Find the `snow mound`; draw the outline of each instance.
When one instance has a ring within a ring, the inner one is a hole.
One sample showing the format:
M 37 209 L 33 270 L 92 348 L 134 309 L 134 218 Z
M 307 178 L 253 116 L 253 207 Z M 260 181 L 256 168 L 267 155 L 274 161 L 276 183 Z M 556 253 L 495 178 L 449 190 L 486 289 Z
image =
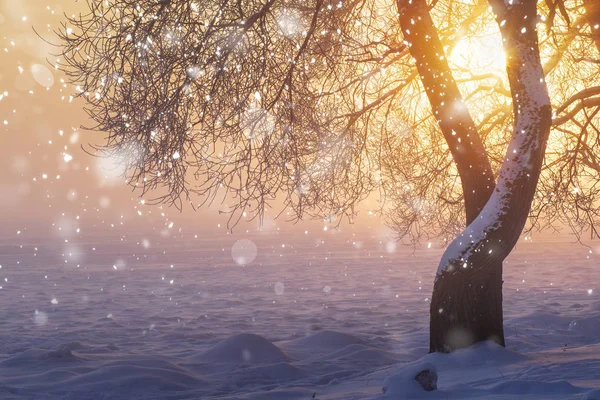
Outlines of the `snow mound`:
M 407 399 L 417 399 L 430 397 L 437 387 L 437 368 L 432 364 L 427 362 L 417 361 L 417 362 L 409 364 L 404 367 L 397 373 L 385 379 L 383 390 L 385 399 L 392 399 L 396 400 Z
M 208 362 L 227 363 L 231 362 L 248 363 L 275 363 L 289 360 L 287 355 L 270 341 L 260 335 L 244 333 L 229 337 L 206 350 L 198 358 L 199 361 Z
M 352 335 L 334 331 L 326 330 L 322 331 L 318 331 L 302 338 L 289 341 L 286 345 L 293 347 L 312 348 L 323 349 L 325 348 L 332 351 L 338 350 L 351 345 L 366 343 L 361 339 Z

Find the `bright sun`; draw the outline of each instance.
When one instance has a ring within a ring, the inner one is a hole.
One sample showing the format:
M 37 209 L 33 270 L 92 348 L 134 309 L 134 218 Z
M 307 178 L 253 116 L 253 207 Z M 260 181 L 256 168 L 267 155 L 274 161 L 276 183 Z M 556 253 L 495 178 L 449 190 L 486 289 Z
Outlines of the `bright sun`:
M 505 54 L 502 45 L 500 33 L 495 23 L 486 24 L 484 30 L 473 35 L 469 35 L 459 40 L 451 51 L 449 58 L 450 62 L 458 69 L 462 71 L 469 71 L 475 75 L 494 73 L 503 76 L 505 72 Z

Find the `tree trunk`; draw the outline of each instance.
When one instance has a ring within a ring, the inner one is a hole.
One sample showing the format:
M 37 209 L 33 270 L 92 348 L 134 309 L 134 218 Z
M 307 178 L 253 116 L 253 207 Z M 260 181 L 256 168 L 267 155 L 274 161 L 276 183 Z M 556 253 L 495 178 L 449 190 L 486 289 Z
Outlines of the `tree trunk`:
M 492 193 L 495 183 L 492 169 L 483 144 L 451 71 L 435 26 L 432 20 L 425 0 L 397 0 L 400 25 L 411 55 L 414 59 L 422 83 L 431 105 L 433 114 L 437 121 L 447 143 L 460 176 L 464 196 L 467 225 L 473 221 L 483 208 Z
M 470 114 L 465 106 L 460 92 L 450 68 L 435 26 L 429 12 L 429 8 L 424 0 L 397 0 L 399 19 L 405 40 L 414 59 L 434 115 L 447 142 L 460 175 L 465 202 L 466 225 L 471 224 L 480 213 L 491 196 L 495 183 L 492 169 L 483 144 Z M 434 307 L 433 300 L 453 299 L 461 304 L 470 304 L 462 312 L 461 321 L 472 321 L 466 330 L 458 324 L 456 328 L 447 326 L 437 319 L 442 315 L 431 313 L 431 337 L 436 336 L 435 342 L 445 342 L 447 337 L 452 344 L 451 348 L 463 347 L 475 342 L 492 338 L 497 342 L 504 345 L 502 318 L 502 261 L 498 261 L 488 269 L 494 272 L 471 270 L 464 271 L 458 279 L 436 280 L 431 309 L 443 310 L 446 305 L 441 302 Z M 484 289 L 474 286 L 465 286 L 464 282 L 480 281 L 485 283 Z M 461 334 L 460 330 L 472 332 L 465 336 Z
M 453 350 L 469 346 L 480 341 L 491 340 L 503 346 L 505 346 L 503 326 L 502 293 L 502 263 L 498 262 L 479 269 L 472 268 L 464 273 L 443 274 L 435 282 L 430 313 L 430 351 L 449 352 Z
M 430 351 L 448 352 L 489 338 L 503 345 L 502 306 L 502 263 L 517 242 L 527 219 L 539 177 L 551 124 L 551 108 L 540 60 L 536 27 L 537 14 L 535 0 L 522 0 L 509 5 L 502 0 L 489 0 L 500 27 L 507 59 L 507 74 L 510 83 L 515 121 L 512 138 L 494 192 L 479 215 L 447 248 L 440 262 L 431 303 Z

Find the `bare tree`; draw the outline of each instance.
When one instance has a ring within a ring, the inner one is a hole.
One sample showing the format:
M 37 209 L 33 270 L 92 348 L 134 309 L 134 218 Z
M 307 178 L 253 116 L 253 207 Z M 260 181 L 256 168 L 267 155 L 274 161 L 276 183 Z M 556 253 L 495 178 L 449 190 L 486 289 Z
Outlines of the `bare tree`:
M 449 0 L 346 0 L 266 0 L 222 1 L 164 0 L 141 2 L 130 0 L 88 0 L 88 12 L 68 19 L 59 35 L 62 41 L 61 66 L 86 102 L 86 109 L 96 125 L 89 128 L 107 132 L 106 142 L 95 149 L 117 158 L 128 166 L 128 180 L 145 195 L 156 192 L 155 201 L 195 207 L 219 201 L 232 226 L 242 218 L 262 218 L 266 207 L 278 206 L 295 220 L 308 216 L 337 222 L 354 217 L 356 204 L 375 191 L 381 196 L 381 213 L 402 239 L 414 244 L 424 238 L 438 237 L 448 246 L 438 268 L 431 305 L 431 351 L 450 351 L 488 338 L 504 345 L 502 317 L 502 264 L 525 229 L 558 228 L 566 222 L 578 236 L 587 231 L 597 237 L 598 204 L 600 81 L 600 8 L 595 0 L 549 0 L 539 4 L 534 0 L 477 0 L 472 3 Z M 496 45 L 504 48 L 487 57 L 497 61 L 480 66 L 460 61 Z

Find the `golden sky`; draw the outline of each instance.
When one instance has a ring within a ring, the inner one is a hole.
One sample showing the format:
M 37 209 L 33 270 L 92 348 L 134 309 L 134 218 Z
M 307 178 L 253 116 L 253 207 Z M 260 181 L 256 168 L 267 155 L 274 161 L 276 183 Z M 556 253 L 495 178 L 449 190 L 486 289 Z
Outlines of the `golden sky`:
M 176 210 L 140 204 L 139 199 L 116 173 L 108 161 L 89 156 L 81 149 L 95 143 L 102 143 L 102 134 L 81 130 L 80 125 L 89 123 L 79 100 L 71 101 L 70 96 L 76 91 L 62 81 L 63 75 L 54 68 L 53 46 L 40 38 L 36 31 L 49 42 L 57 42 L 53 31 L 60 28 L 64 13 L 71 15 L 84 9 L 85 2 L 72 0 L 55 1 L 35 0 L 0 0 L 0 132 L 2 143 L 0 147 L 0 210 L 2 217 L 1 238 L 13 237 L 17 233 L 32 236 L 41 236 L 49 232 L 66 236 L 83 234 L 76 231 L 85 226 L 88 234 L 127 226 L 142 226 L 147 229 L 176 229 L 185 225 L 188 233 L 217 230 L 225 233 L 227 218 L 213 209 L 180 212 Z M 323 222 L 305 223 L 292 227 L 282 218 L 273 222 L 268 215 L 262 229 L 323 230 Z M 366 213 L 358 221 L 373 223 L 377 230 L 388 233 L 379 219 Z M 242 224 L 236 231 L 256 230 L 259 225 L 255 222 Z M 352 232 L 356 227 L 341 228 Z
M 4 234 L 14 233 L 14 229 L 45 229 L 63 218 L 100 221 L 104 218 L 113 222 L 117 214 L 130 215 L 134 204 L 130 191 L 119 179 L 103 180 L 97 168 L 97 160 L 84 153 L 80 146 L 99 141 L 100 135 L 78 129 L 86 120 L 81 103 L 68 101 L 73 89 L 63 84 L 61 73 L 53 68 L 53 46 L 38 37 L 35 31 L 49 41 L 57 41 L 51 32 L 58 28 L 64 13 L 72 14 L 82 8 L 83 3 L 72 0 L 57 2 L 47 2 L 40 0 L 0 0 L 0 96 L 0 132 L 2 139 L 0 154 L 3 167 L 0 171 L 0 204 L 4 225 L 12 229 L 2 230 Z

